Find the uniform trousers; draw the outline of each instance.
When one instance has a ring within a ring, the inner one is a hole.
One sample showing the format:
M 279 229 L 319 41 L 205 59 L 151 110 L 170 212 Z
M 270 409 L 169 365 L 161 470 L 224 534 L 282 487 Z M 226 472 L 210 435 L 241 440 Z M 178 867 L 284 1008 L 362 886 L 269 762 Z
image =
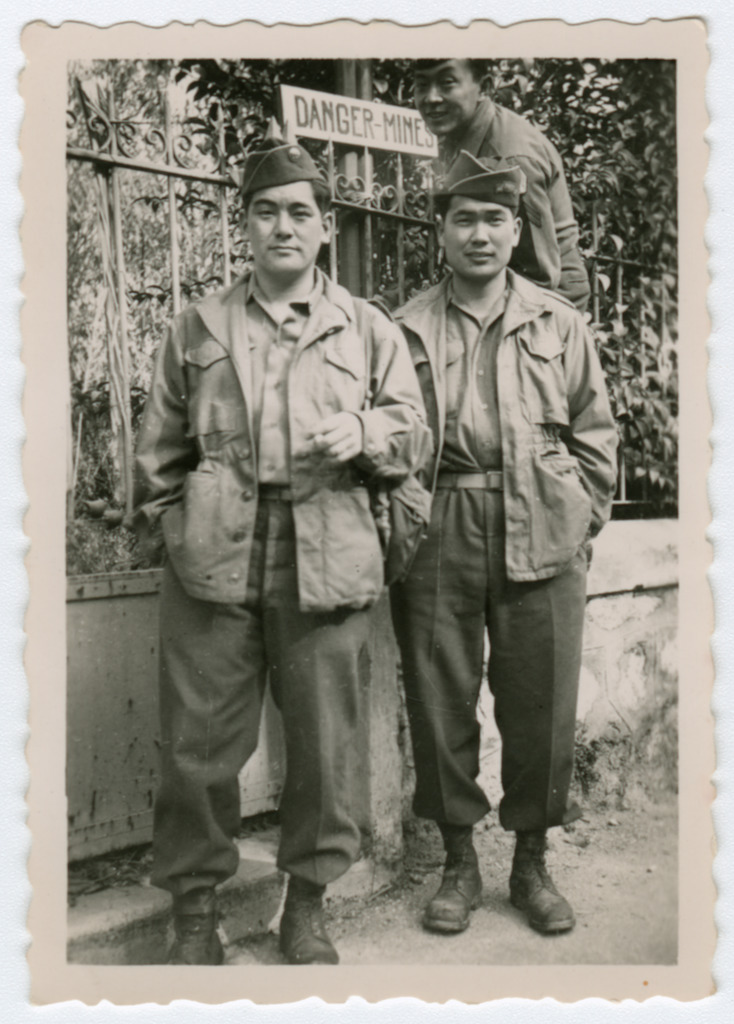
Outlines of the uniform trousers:
M 490 637 L 488 676 L 502 748 L 500 823 L 508 830 L 537 830 L 572 821 L 581 815 L 580 807 L 567 801 L 574 760 L 574 734 L 585 603 L 586 559 L 583 547 L 559 575 L 544 581 L 519 583 L 508 579 L 505 569 L 505 536 L 502 492 L 468 489 L 439 489 L 435 496 L 431 525 L 406 581 L 391 590 L 393 617 L 400 648 L 416 772 L 415 814 L 442 823 L 471 826 L 487 813 L 490 803 L 478 784 L 480 739 L 476 710 L 483 676 L 485 629 Z
M 279 810 L 281 833 L 277 866 L 294 875 L 323 886 L 343 874 L 358 856 L 368 794 L 362 756 L 364 748 L 362 703 L 368 678 L 368 610 L 342 609 L 326 613 L 305 613 L 299 610 L 293 518 L 289 502 L 265 498 L 259 504 L 245 603 L 223 604 L 198 600 L 187 595 L 170 565 L 165 569 L 161 600 L 161 669 L 160 673 L 161 783 L 154 810 L 153 883 L 176 896 L 202 886 L 213 886 L 235 873 L 239 860 L 234 838 L 240 826 L 238 773 L 256 749 L 267 677 L 282 715 L 287 766 Z

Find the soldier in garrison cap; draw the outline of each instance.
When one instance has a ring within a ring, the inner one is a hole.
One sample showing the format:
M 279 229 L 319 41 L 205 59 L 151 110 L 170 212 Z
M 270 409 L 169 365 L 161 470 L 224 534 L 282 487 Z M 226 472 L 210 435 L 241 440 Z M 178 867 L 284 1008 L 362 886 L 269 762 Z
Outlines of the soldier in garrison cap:
M 522 226 L 517 214 L 526 179 L 521 167 L 498 158 L 478 158 L 466 151 L 459 153 L 435 199 L 439 236 L 450 272 L 441 283 L 412 299 L 394 315 L 407 337 L 437 448 L 424 480 L 433 493 L 432 522 L 405 581 L 391 587 L 393 618 L 401 654 L 416 773 L 415 814 L 438 823 L 447 857 L 441 887 L 425 909 L 424 927 L 439 932 L 462 932 L 480 901 L 483 888 L 471 830 L 490 808 L 478 783 L 480 734 L 476 711 L 483 679 L 485 638 L 489 637 L 488 679 L 502 745 L 501 825 L 517 834 L 509 896 L 535 929 L 548 935 L 574 927 L 574 911 L 552 883 L 544 862 L 546 829 L 573 821 L 582 811 L 569 800 L 589 543 L 608 518 L 615 485 L 616 432 L 594 343 L 581 315 L 569 303 L 508 269 Z
M 515 160 L 525 172 L 528 184 L 520 208 L 523 221 L 520 238 L 513 252 L 511 267 L 540 285 L 557 291 L 583 311 L 587 306 L 590 293 L 588 275 L 578 247 L 578 229 L 560 155 L 548 138 L 526 118 L 496 103 L 481 91 L 487 64 L 483 59 L 418 59 L 414 64 L 414 102 L 430 131 L 438 137 L 441 169 L 447 171 L 463 150 L 476 157 L 501 157 Z
M 138 443 L 136 521 L 144 543 L 165 546 L 167 560 L 161 597 L 161 676 L 162 781 L 155 805 L 153 883 L 172 893 L 176 936 L 169 963 L 219 964 L 224 954 L 217 932 L 215 887 L 236 872 L 240 858 L 234 841 L 241 823 L 238 774 L 257 747 L 266 675 L 284 724 L 286 771 L 279 809 L 281 832 L 277 865 L 290 877 L 280 929 L 281 949 L 289 964 L 338 963 L 338 956 L 323 926 L 322 899 L 326 884 L 340 877 L 359 855 L 361 828 L 368 822 L 366 780 L 362 762 L 368 610 L 383 589 L 383 556 L 366 489 L 370 479 L 397 481 L 407 478 L 430 454 L 430 437 L 416 377 L 402 332 L 381 313 L 326 278 L 314 265 L 332 230 L 329 187 L 308 153 L 298 145 L 271 140 L 247 158 L 243 182 L 244 229 L 252 251 L 252 271 L 178 315 L 158 353 Z

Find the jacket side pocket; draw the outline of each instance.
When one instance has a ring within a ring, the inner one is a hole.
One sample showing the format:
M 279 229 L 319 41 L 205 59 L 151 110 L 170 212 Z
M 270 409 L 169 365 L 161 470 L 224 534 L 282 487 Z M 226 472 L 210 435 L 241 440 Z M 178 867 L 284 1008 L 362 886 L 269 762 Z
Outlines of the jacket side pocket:
M 223 539 L 222 509 L 219 497 L 219 479 L 215 473 L 193 471 L 187 475 L 184 485 L 182 502 L 171 507 L 164 515 L 162 524 L 166 547 L 173 563 L 182 579 L 204 580 L 223 555 Z
M 534 452 L 532 458 L 531 468 L 535 501 L 531 501 L 531 562 L 535 570 L 561 565 L 570 560 L 586 539 L 591 518 L 591 499 L 581 482 L 575 460 L 570 456 L 561 455 L 543 456 L 542 452 Z

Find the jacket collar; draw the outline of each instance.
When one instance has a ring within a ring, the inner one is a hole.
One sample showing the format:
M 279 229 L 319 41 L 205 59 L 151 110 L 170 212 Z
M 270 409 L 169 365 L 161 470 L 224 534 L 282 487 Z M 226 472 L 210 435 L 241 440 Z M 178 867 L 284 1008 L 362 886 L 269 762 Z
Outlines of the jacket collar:
M 450 292 L 449 287 L 450 277 L 448 273 L 439 283 L 414 297 L 394 313 L 394 317 L 398 323 L 403 325 L 419 337 L 426 348 L 431 341 L 435 342 L 437 318 L 445 312 Z
M 246 271 L 242 276 L 226 288 L 207 296 L 195 306 L 196 310 L 209 332 L 229 351 L 242 328 L 247 297 L 250 293 L 251 271 Z M 348 291 L 328 278 L 317 268 L 316 272 L 322 284 L 324 301 L 318 303 L 308 333 L 308 339 L 313 340 L 325 331 L 337 326 L 344 326 L 346 321 L 354 321 L 356 317 L 353 299 Z
M 247 280 L 245 302 L 247 304 L 254 300 L 267 312 L 270 308 L 270 301 L 263 291 L 255 273 L 251 272 Z M 291 301 L 290 306 L 306 306 L 309 315 L 314 309 L 323 295 L 323 275 L 315 274 L 314 283 L 308 295 L 301 299 Z
M 505 311 L 503 323 L 503 332 L 505 336 L 514 333 L 523 325 L 536 319 L 551 308 L 546 292 L 528 279 L 517 274 L 508 268 L 507 272 L 509 288 L 508 302 Z
M 420 338 L 425 348 L 436 350 L 436 327 L 439 317 L 446 308 L 450 292 L 450 275 L 446 275 L 439 284 L 416 296 L 394 314 L 396 321 L 403 324 Z M 503 335 L 511 334 L 524 324 L 533 320 L 549 309 L 546 293 L 532 282 L 518 275 L 508 268 L 507 273 L 508 287 L 508 297 L 503 320 Z

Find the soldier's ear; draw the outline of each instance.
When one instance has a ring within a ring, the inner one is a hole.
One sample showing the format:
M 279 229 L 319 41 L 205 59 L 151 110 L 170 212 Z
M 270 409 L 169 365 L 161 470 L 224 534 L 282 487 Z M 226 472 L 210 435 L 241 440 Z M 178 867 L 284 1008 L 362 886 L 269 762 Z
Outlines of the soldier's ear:
M 516 216 L 514 219 L 514 236 L 513 247 L 518 245 L 520 240 L 523 222 L 521 216 Z
M 334 230 L 335 222 L 334 214 L 333 210 L 330 210 L 322 214 L 322 228 L 323 232 L 322 239 L 323 244 L 328 244 L 331 240 L 332 234 Z

